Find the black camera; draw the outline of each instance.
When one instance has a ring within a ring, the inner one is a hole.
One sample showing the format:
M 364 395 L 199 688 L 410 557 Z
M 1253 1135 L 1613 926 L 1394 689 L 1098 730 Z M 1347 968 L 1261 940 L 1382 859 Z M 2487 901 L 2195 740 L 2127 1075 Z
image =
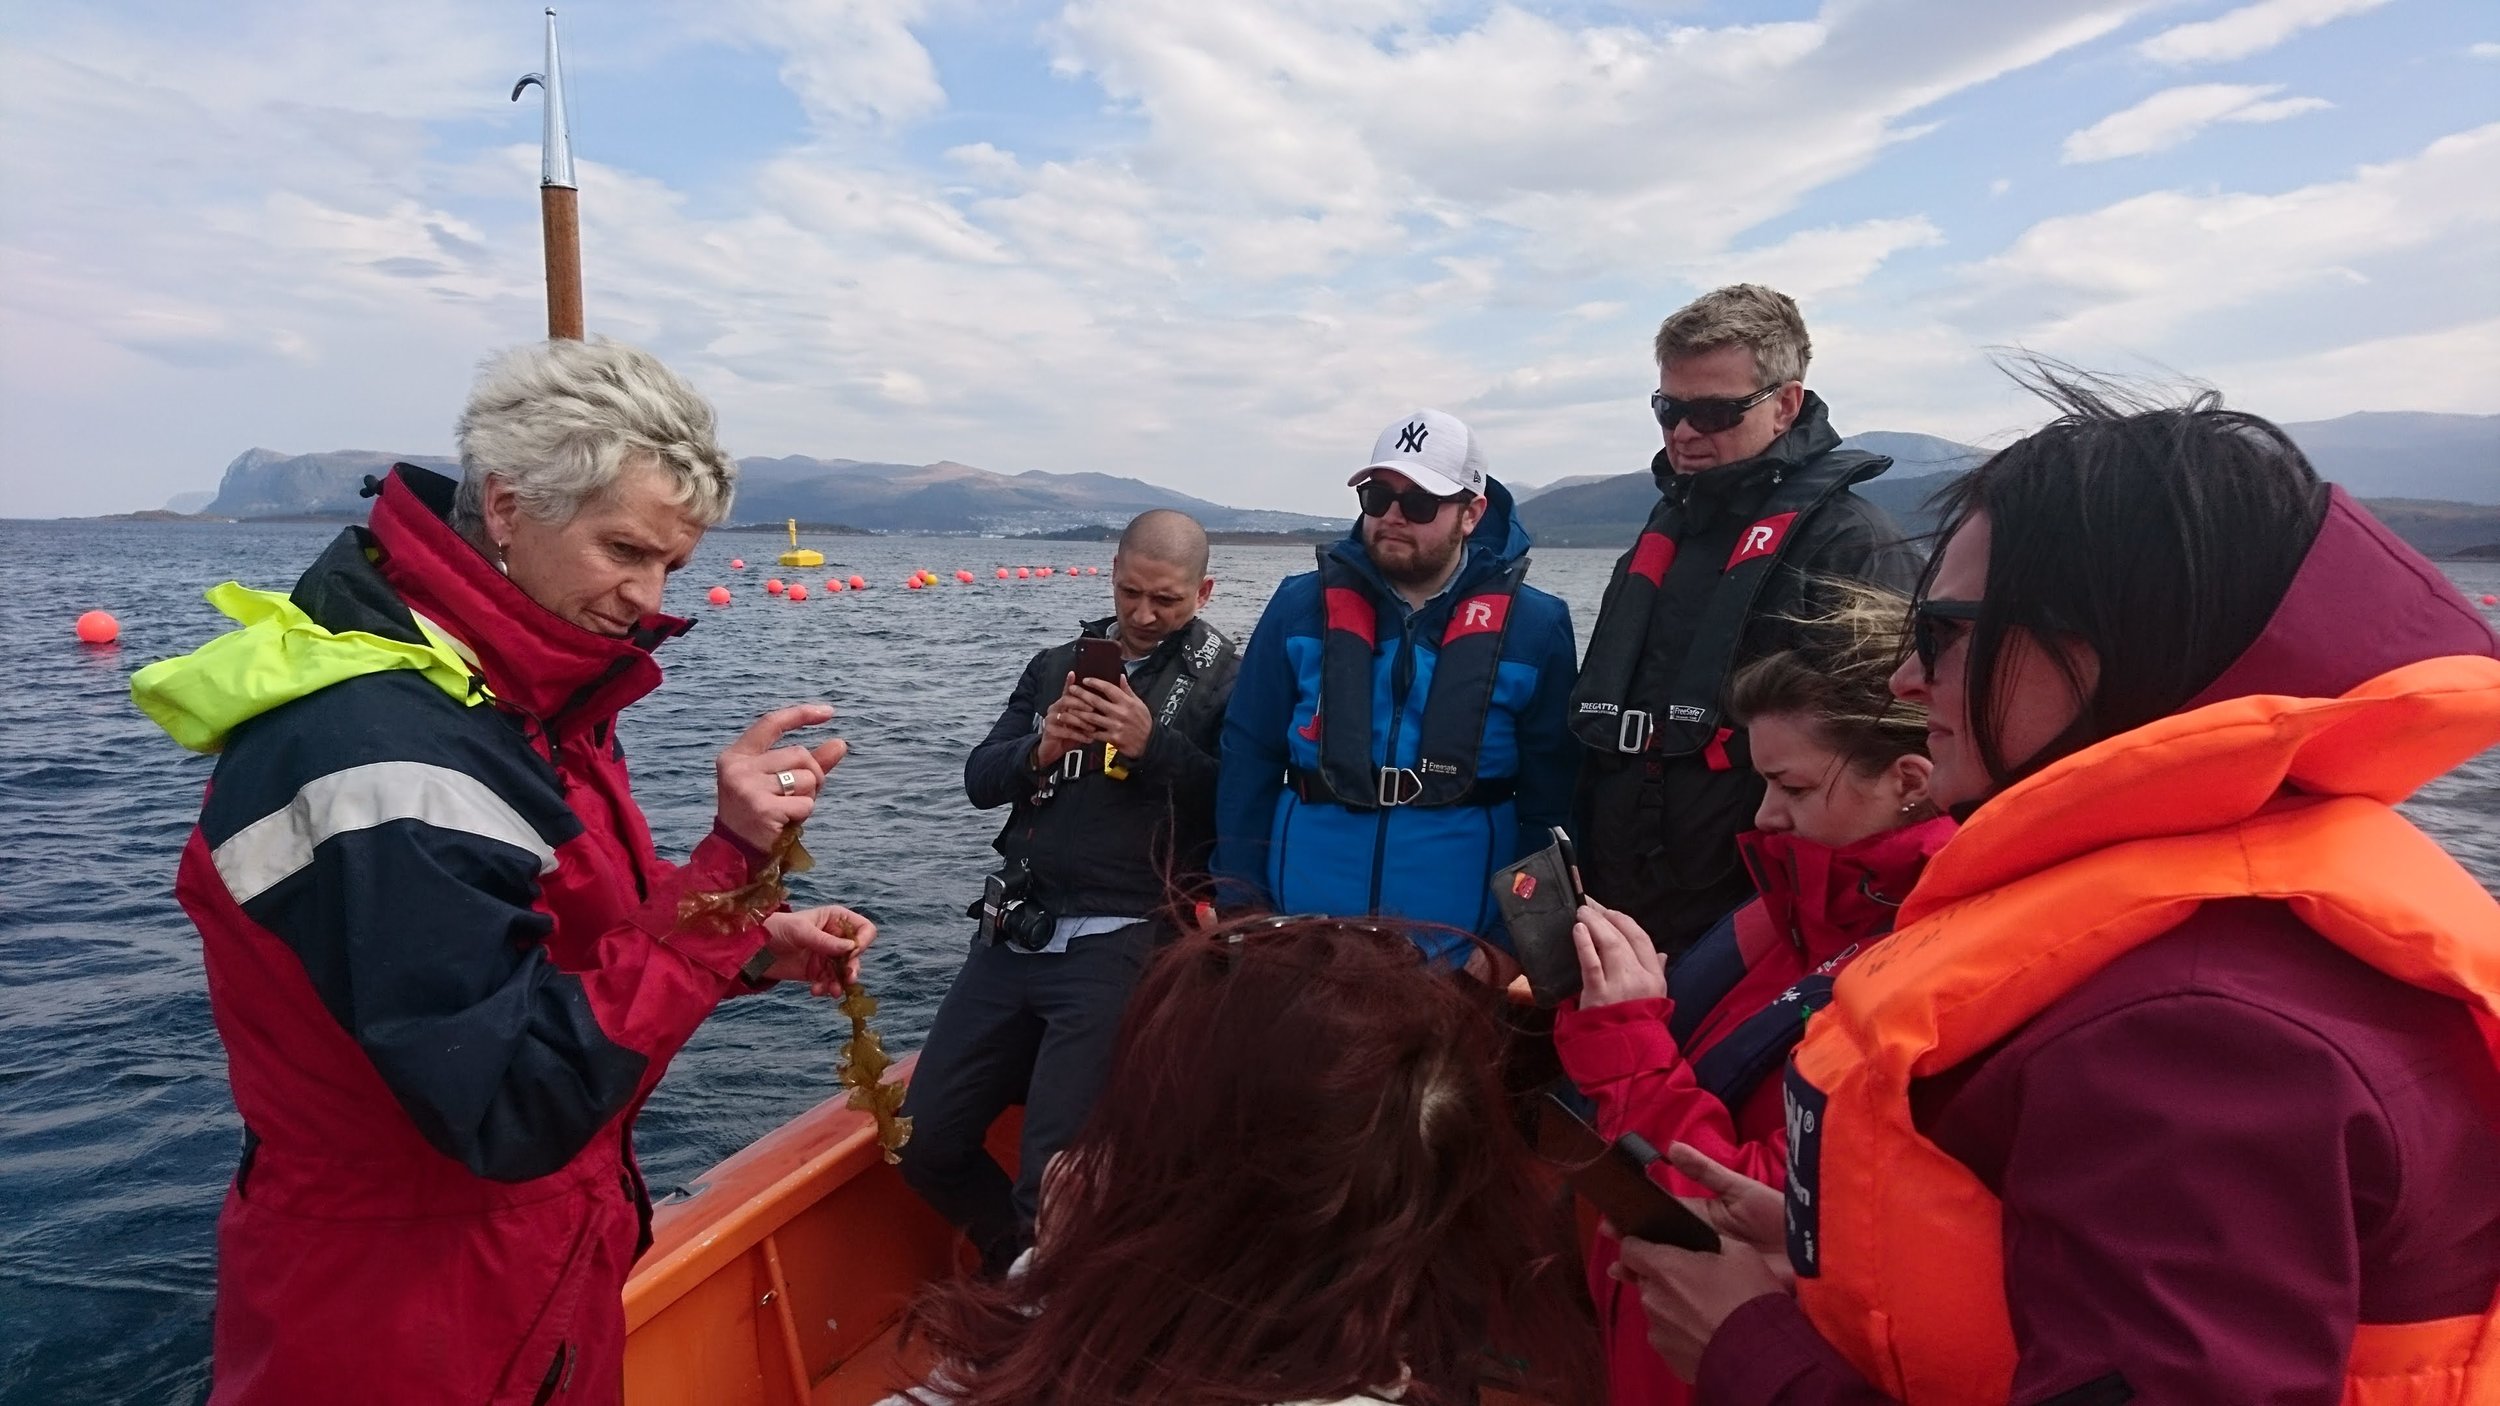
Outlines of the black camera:
M 1002 941 L 1022 951 L 1037 952 L 1048 947 L 1054 935 L 1056 918 L 1030 897 L 1034 879 L 1028 864 L 1018 859 L 985 879 L 984 895 L 978 906 L 980 938 L 991 945 Z

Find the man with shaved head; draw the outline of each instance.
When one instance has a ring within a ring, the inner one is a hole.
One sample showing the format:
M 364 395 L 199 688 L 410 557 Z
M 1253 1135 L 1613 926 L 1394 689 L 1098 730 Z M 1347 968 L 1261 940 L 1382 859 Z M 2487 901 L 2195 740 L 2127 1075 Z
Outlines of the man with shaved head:
M 934 1021 L 902 1111 L 915 1121 L 900 1166 L 907 1183 L 971 1238 L 987 1271 L 1001 1273 L 1030 1242 L 1042 1170 L 1088 1115 L 1127 996 L 1153 944 L 1201 899 L 1213 836 L 1218 745 L 1239 656 L 1232 642 L 1197 615 L 1214 590 L 1205 529 L 1177 510 L 1152 510 L 1124 530 L 1111 568 L 1115 614 L 1082 624 L 1077 638 L 1040 651 L 1025 668 L 1001 717 L 966 762 L 965 791 L 976 808 L 1012 808 L 994 844 L 1004 862 L 968 915 L 981 918 L 980 933 Z M 1012 1102 L 1025 1104 L 1020 1175 L 1013 1184 L 983 1144 L 989 1125 Z

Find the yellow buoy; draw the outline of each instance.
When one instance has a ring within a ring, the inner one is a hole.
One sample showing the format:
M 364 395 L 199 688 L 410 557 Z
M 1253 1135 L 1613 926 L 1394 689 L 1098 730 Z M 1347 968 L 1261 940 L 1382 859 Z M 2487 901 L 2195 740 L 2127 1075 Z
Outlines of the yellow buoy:
M 799 547 L 795 518 L 787 520 L 791 549 L 779 555 L 779 564 L 788 567 L 815 567 L 823 565 L 825 559 L 819 551 Z

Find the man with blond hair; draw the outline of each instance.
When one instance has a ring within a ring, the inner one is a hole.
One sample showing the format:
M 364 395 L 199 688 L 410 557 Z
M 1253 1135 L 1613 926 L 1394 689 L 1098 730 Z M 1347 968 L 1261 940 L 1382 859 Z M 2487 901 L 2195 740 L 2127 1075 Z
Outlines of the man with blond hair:
M 1920 564 L 1887 514 L 1849 490 L 1891 466 L 1887 458 L 1842 448 L 1821 399 L 1804 386 L 1811 342 L 1794 301 L 1767 287 L 1741 283 L 1709 292 L 1664 320 L 1654 341 L 1660 381 L 1651 401 L 1664 441 L 1650 468 L 1662 494 L 1635 544 L 1615 566 L 1573 696 L 1570 721 L 1585 749 L 1575 812 L 1586 886 L 1595 900 L 1632 915 L 1664 952 L 1679 953 L 1755 890 L 1737 845 L 1765 794 L 1743 732 L 1722 722 L 1724 686 L 1734 669 L 1795 642 L 1798 621 L 1822 613 L 1824 582 L 1848 578 L 1908 591 Z

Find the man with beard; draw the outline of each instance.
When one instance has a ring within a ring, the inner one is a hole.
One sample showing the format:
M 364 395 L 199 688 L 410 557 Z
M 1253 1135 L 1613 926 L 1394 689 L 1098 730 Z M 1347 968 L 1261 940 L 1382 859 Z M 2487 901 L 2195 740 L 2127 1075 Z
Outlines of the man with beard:
M 1741 283 L 1706 294 L 1664 320 L 1655 342 L 1660 387 L 1651 399 L 1664 442 L 1650 469 L 1661 495 L 1633 548 L 1618 563 L 1607 589 L 1573 700 L 1571 727 L 1588 750 L 1580 776 L 1575 828 L 1591 898 L 1631 915 L 1662 951 L 1677 955 L 1756 891 L 1736 844 L 1764 799 L 1743 731 L 1722 725 L 1722 699 L 1733 670 L 1799 642 L 1802 623 L 1831 610 L 1823 583 L 1845 577 L 1908 593 L 1921 564 L 1884 511 L 1849 490 L 1889 468 L 1888 458 L 1843 448 L 1820 398 L 1803 386 L 1811 345 L 1795 302 L 1770 288 Z
M 1547 829 L 1566 820 L 1577 757 L 1564 714 L 1575 677 L 1573 632 L 1564 602 L 1525 584 L 1528 539 L 1470 428 L 1452 416 L 1426 408 L 1391 423 L 1351 480 L 1362 512 L 1348 536 L 1318 551 L 1318 570 L 1281 583 L 1248 644 L 1225 721 L 1213 869 L 1227 907 L 1394 916 L 1425 925 L 1416 940 L 1429 960 L 1478 970 L 1471 934 L 1505 942 L 1487 880 L 1492 871 L 1547 843 Z

